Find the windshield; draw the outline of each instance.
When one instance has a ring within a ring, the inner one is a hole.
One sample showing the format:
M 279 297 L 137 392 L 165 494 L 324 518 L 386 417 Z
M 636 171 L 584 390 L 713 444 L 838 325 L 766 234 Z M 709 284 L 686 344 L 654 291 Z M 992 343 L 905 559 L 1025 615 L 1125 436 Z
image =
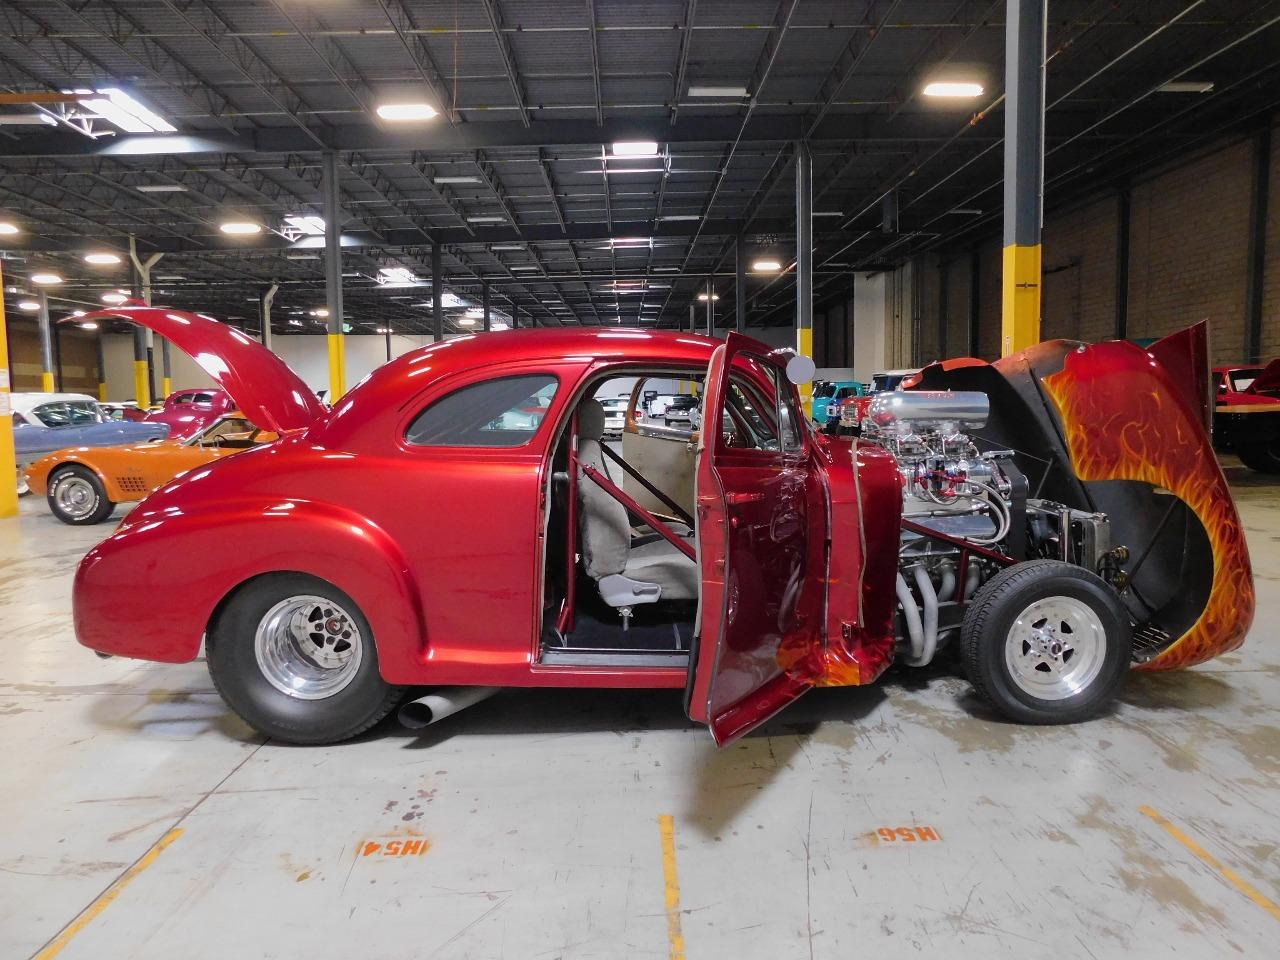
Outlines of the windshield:
M 241 417 L 228 417 L 219 420 L 208 428 L 186 441 L 186 446 L 218 446 L 222 447 L 241 446 L 247 447 L 254 445 L 256 439 L 254 435 L 259 431 L 248 419 Z

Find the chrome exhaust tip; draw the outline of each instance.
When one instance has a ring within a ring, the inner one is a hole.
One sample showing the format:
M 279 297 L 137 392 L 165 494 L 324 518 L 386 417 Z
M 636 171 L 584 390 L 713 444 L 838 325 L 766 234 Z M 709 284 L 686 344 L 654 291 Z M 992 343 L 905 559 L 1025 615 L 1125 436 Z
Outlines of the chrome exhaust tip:
M 402 705 L 396 716 L 401 725 L 412 730 L 423 729 L 443 719 L 493 696 L 501 688 L 459 686 L 441 688 Z

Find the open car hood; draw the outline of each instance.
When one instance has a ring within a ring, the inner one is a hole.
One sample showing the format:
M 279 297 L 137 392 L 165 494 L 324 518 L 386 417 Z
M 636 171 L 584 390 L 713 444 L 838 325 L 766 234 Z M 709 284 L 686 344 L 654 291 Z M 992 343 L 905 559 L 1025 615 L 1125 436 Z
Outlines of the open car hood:
M 138 301 L 131 301 L 123 305 L 89 313 L 82 320 L 124 319 L 153 330 L 189 355 L 231 398 L 248 419 L 262 428 L 277 433 L 304 428 L 328 413 L 310 388 L 274 353 L 241 331 L 209 317 L 177 309 L 145 306 Z
M 1280 359 L 1276 359 L 1267 365 L 1262 372 L 1243 392 L 1251 394 L 1273 394 L 1280 393 Z

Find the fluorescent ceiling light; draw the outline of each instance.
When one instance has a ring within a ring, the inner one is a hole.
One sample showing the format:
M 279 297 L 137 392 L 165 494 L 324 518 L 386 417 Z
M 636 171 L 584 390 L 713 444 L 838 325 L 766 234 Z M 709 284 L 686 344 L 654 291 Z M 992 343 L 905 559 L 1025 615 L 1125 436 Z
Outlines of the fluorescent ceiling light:
M 153 279 L 161 282 L 178 281 L 183 281 L 187 279 L 184 275 L 167 275 L 163 276 L 158 276 Z
M 56 127 L 57 121 L 46 113 L 18 113 L 0 115 L 0 126 L 8 125 L 19 126 L 51 125 Z
M 653 168 L 606 168 L 604 172 L 609 176 L 625 174 L 641 174 L 664 173 L 668 171 L 663 167 L 655 167 Z M 581 171 L 584 172 L 593 172 L 591 171 Z
M 708 300 L 708 296 L 706 292 L 698 294 L 698 300 L 702 302 L 706 302 Z M 710 296 L 712 301 L 717 301 L 720 299 L 719 295 L 714 293 Z
M 291 253 L 286 255 L 286 259 L 293 261 L 312 261 L 321 259 L 319 254 L 297 253 Z
M 696 221 L 702 218 L 700 214 L 667 214 L 659 218 L 663 221 Z
M 477 322 L 475 318 L 470 316 L 464 316 L 457 319 L 457 324 L 464 326 L 474 326 Z
M 958 207 L 947 212 L 957 215 L 981 215 L 984 211 L 979 208 L 972 208 Z
M 129 298 L 125 295 L 118 292 L 109 292 L 102 294 L 101 299 L 104 303 L 115 305 L 124 303 Z
M 540 267 L 533 265 L 513 265 L 508 267 L 508 270 L 513 272 L 530 271 L 536 271 L 540 270 Z
M 655 272 L 679 272 L 681 268 L 677 266 L 655 266 L 651 268 Z
M 323 217 L 307 215 L 291 215 L 283 218 L 284 225 L 292 230 L 298 233 L 310 236 L 322 236 L 325 232 L 325 222 Z
M 0 235 L 14 235 L 20 232 L 16 224 L 8 221 L 0 222 Z
M 30 312 L 38 311 L 41 308 L 38 302 L 31 300 L 22 300 L 17 304 L 19 309 Z
M 438 185 L 459 184 L 479 183 L 481 178 L 474 176 L 438 176 L 433 179 L 434 183 Z
M 651 238 L 641 237 L 634 237 L 630 238 L 614 238 L 609 241 L 613 246 L 643 246 L 651 244 Z
M 58 274 L 51 272 L 32 273 L 29 278 L 31 282 L 38 284 L 45 285 L 59 284 L 63 282 L 63 278 Z
M 122 130 L 131 133 L 175 133 L 177 128 L 125 92 L 117 88 L 103 88 L 97 90 L 98 97 L 80 100 L 80 105 L 90 110 Z
M 752 270 L 759 272 L 775 272 L 781 269 L 781 262 L 771 259 L 761 259 L 752 262 Z
M 309 311 L 308 314 L 311 316 L 321 318 L 327 318 L 329 315 L 329 310 L 326 308 L 317 308 Z
M 98 329 L 99 325 L 95 322 L 90 321 L 78 324 L 82 329 L 89 330 L 94 330 Z
M 726 85 L 696 84 L 689 87 L 687 96 L 694 97 L 717 98 L 726 98 L 745 97 L 749 93 L 744 85 Z
M 922 91 L 925 96 L 943 98 L 972 98 L 982 95 L 984 88 L 980 83 L 955 81 L 935 81 L 926 85 Z
M 619 157 L 635 157 L 656 156 L 658 152 L 658 143 L 650 141 L 620 141 L 612 143 L 611 152 L 612 156 Z
M 116 254 L 108 252 L 93 252 L 85 255 L 84 259 L 86 263 L 97 265 L 104 265 L 117 264 L 121 262 L 121 258 Z
M 376 109 L 376 113 L 381 119 L 393 122 L 409 122 L 430 120 L 437 116 L 437 110 L 428 103 L 389 103 L 379 105 Z
M 469 216 L 465 219 L 470 223 L 493 223 L 504 222 L 506 218 L 501 215 L 479 215 L 475 216 Z
M 251 222 L 239 221 L 231 221 L 220 224 L 220 230 L 225 233 L 231 235 L 250 235 L 260 233 L 261 229 L 260 225 Z
M 815 217 L 840 217 L 844 215 L 842 211 L 815 211 L 812 215 Z
M 148 184 L 140 185 L 136 188 L 139 192 L 148 193 L 152 193 L 187 192 L 188 188 L 180 184 L 162 184 Z
M 475 319 L 479 319 L 483 317 L 484 312 L 482 307 L 473 307 L 467 309 L 465 315 L 467 317 Z
M 403 286 L 415 284 L 418 279 L 410 269 L 402 267 L 380 268 L 377 278 L 377 282 L 382 285 Z
M 1163 84 L 1157 88 L 1157 92 L 1174 93 L 1191 93 L 1200 94 L 1212 92 L 1214 88 L 1214 81 L 1200 81 L 1182 80 L 1180 81 L 1173 81 Z
M 491 246 L 491 251 L 519 251 L 525 249 L 524 244 L 499 244 Z

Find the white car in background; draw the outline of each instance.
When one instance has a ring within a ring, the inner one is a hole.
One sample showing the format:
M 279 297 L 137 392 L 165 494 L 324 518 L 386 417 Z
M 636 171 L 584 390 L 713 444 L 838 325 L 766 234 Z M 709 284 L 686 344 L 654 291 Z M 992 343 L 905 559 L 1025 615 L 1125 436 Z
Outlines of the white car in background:
M 627 397 L 601 399 L 600 402 L 605 414 L 604 435 L 620 437 L 624 431 L 626 410 L 629 402 Z

